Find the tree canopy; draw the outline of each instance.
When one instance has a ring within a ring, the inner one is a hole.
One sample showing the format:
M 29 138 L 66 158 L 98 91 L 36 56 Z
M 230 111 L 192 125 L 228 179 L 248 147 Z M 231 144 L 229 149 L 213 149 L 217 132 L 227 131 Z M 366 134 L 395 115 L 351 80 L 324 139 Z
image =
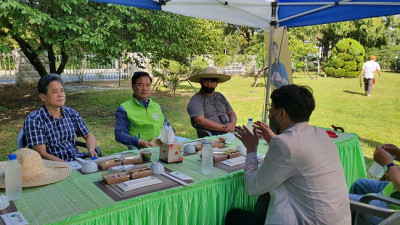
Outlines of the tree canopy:
M 172 59 L 184 63 L 189 63 L 189 58 L 197 55 L 221 51 L 222 45 L 222 23 L 174 15 L 159 11 L 152 11 L 129 7 L 102 4 L 85 0 L 29 0 L 23 1 L 15 0 L 1 1 L 0 8 L 0 37 L 5 38 L 10 38 L 16 41 L 21 49 L 38 72 L 42 76 L 48 73 L 62 73 L 70 57 L 82 58 L 85 54 L 94 54 L 99 61 L 107 61 L 113 58 L 122 56 L 127 52 L 138 52 L 139 58 L 131 59 L 140 66 L 144 57 L 150 58 L 152 62 L 157 62 L 164 58 Z M 56 61 L 55 55 L 61 55 L 60 63 Z M 49 71 L 45 68 L 48 62 Z M 47 52 L 47 59 L 43 58 Z M 6 48 L 3 43 L 2 48 Z

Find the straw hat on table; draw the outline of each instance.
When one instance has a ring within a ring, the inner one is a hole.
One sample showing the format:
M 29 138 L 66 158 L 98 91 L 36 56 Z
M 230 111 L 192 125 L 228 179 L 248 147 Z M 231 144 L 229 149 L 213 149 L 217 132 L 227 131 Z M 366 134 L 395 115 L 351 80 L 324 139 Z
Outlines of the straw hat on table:
M 39 186 L 54 183 L 62 180 L 66 178 L 71 174 L 72 170 L 71 166 L 67 163 L 47 160 L 42 159 L 39 153 L 33 150 L 26 148 L 22 148 L 12 153 L 17 155 L 17 159 L 21 165 L 22 181 L 22 187 L 28 187 Z M 0 180 L 0 188 L 5 188 L 5 179 L 3 176 Z M 0 170 L 5 171 L 6 162 L 0 162 Z
M 231 77 L 230 75 L 217 73 L 217 70 L 213 67 L 207 67 L 203 72 L 195 74 L 190 77 L 189 76 L 189 81 L 197 83 L 200 83 L 201 79 L 204 78 L 208 78 L 208 79 L 212 78 L 216 78 L 218 79 L 218 83 L 222 83 L 227 81 L 231 79 Z

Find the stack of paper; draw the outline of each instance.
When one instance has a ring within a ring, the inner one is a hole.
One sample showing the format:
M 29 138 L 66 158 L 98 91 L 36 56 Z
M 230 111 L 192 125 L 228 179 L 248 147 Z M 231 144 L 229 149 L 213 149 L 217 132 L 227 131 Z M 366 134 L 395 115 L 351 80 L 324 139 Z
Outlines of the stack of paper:
M 382 166 L 376 162 L 374 162 L 370 168 L 368 172 L 374 176 L 380 179 L 384 174 L 385 173 Z
M 160 183 L 162 183 L 162 181 L 152 176 L 147 176 L 149 177 L 145 177 L 128 181 L 122 182 L 124 183 L 117 184 L 117 186 L 126 192 L 127 191 L 144 187 Z
M 242 156 L 240 156 L 238 157 L 222 161 L 221 163 L 225 164 L 226 165 L 231 167 L 239 165 L 246 163 L 245 162 L 246 157 Z

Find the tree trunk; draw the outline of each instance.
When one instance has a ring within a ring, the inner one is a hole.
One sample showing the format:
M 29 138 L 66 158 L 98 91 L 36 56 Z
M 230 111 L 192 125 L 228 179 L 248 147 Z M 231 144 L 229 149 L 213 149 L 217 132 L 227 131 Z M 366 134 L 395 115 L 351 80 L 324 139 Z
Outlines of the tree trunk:
M 330 42 L 328 38 L 325 38 L 325 35 L 322 41 L 322 60 L 327 60 L 328 58 Z
M 63 73 L 64 70 L 69 59 L 69 57 L 66 53 L 64 47 L 64 45 L 61 49 L 61 61 L 59 66 L 56 72 L 56 73 L 60 74 Z
M 19 45 L 27 58 L 37 71 L 41 77 L 47 74 L 46 68 L 40 60 L 37 54 L 33 51 L 32 50 L 32 46 L 23 39 L 15 35 L 12 36 L 12 37 Z
M 53 45 L 47 45 L 46 43 L 48 56 L 50 71 L 50 73 L 56 73 L 56 59 L 53 48 Z

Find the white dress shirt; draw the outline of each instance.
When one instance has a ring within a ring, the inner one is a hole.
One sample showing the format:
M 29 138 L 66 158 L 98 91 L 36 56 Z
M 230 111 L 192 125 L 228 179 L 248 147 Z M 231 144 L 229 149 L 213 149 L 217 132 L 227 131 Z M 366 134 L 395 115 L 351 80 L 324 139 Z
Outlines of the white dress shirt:
M 247 154 L 245 168 L 245 182 L 248 195 L 257 196 L 269 192 L 271 197 L 265 224 L 280 224 L 284 225 L 297 224 L 333 224 L 342 225 L 351 224 L 351 217 L 347 187 L 342 166 L 340 160 L 337 147 L 329 137 L 324 130 L 311 126 L 306 122 L 295 124 L 286 129 L 283 133 L 272 138 L 264 161 L 259 168 L 256 153 Z

